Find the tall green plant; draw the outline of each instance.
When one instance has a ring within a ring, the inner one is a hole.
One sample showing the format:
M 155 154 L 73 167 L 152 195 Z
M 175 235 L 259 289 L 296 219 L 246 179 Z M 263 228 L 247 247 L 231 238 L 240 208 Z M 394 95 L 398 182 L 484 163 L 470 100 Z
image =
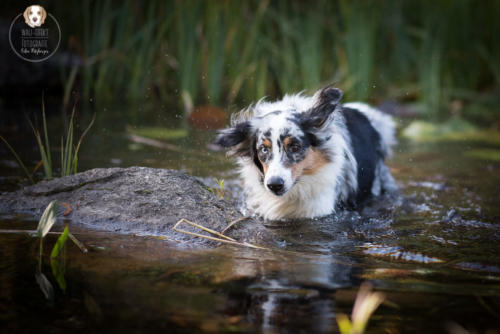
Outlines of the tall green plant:
M 206 56 L 205 67 L 203 72 L 207 74 L 205 82 L 207 97 L 211 104 L 216 104 L 220 103 L 222 92 L 222 80 L 224 72 L 226 31 L 227 27 L 226 19 L 227 11 L 220 11 L 220 7 L 214 6 L 210 3 L 206 3 L 206 16 L 204 28 L 206 36 L 206 42 L 204 55 Z
M 442 71 L 441 69 L 443 53 L 442 46 L 442 29 L 439 16 L 435 14 L 429 16 L 426 21 L 426 29 L 422 30 L 421 38 L 422 38 L 418 60 L 418 71 L 419 85 L 421 93 L 421 97 L 425 107 L 424 113 L 431 118 L 435 118 L 440 115 L 442 96 L 442 82 L 441 77 Z
M 95 120 L 95 113 L 88 126 L 84 131 L 81 136 L 75 148 L 73 144 L 74 130 L 74 122 L 75 108 L 74 106 L 71 116 L 66 137 L 67 138 L 61 137 L 61 176 L 66 176 L 77 173 L 78 159 L 78 153 L 83 139 L 86 135 L 92 126 Z
M 42 120 L 44 136 L 45 144 L 42 140 L 41 135 L 39 130 L 34 127 L 31 121 L 29 121 L 36 138 L 41 157 L 41 161 L 42 161 L 45 174 L 45 178 L 50 179 L 52 178 L 52 161 L 50 151 L 50 146 L 48 136 L 47 125 L 46 120 L 44 99 L 42 97 Z
M 129 0 L 121 2 L 84 0 L 81 26 L 84 33 L 84 65 L 81 71 L 84 94 L 95 94 L 100 101 L 114 99 L 118 95 L 130 102 L 140 102 L 151 97 L 154 90 L 163 101 L 170 102 L 175 93 L 188 112 L 196 104 L 208 100 L 213 103 L 254 100 L 259 97 L 316 88 L 323 84 L 334 82 L 346 90 L 346 98 L 369 99 L 380 92 L 391 98 L 415 98 L 415 85 L 419 86 L 419 101 L 425 104 L 428 116 L 437 115 L 450 99 L 470 100 L 470 95 L 491 96 L 500 85 L 499 28 L 497 17 L 498 4 L 493 1 L 477 6 L 472 0 L 422 2 L 389 0 L 385 2 L 356 0 L 318 1 L 312 6 L 299 1 L 263 1 L 252 2 L 230 1 L 205 2 L 197 1 L 150 1 L 145 6 Z
M 61 136 L 61 176 L 65 176 L 77 173 L 78 159 L 78 154 L 82 141 L 94 123 L 96 114 L 94 114 L 88 127 L 84 130 L 75 148 L 73 143 L 74 131 L 74 122 L 75 108 L 74 106 L 71 116 L 66 136 L 67 137 Z M 30 120 L 28 120 L 35 136 L 41 157 L 41 161 L 44 169 L 45 178 L 50 180 L 53 176 L 53 168 L 50 150 L 50 145 L 45 112 L 45 106 L 43 98 L 42 101 L 42 116 L 43 132 L 44 142 L 42 139 L 42 135 L 38 129 L 33 124 Z M 0 136 L 0 138 L 7 146 L 16 159 L 16 160 L 27 176 L 31 183 L 35 182 L 24 164 L 18 155 L 4 137 Z
M 321 79 L 323 60 L 322 23 L 318 15 L 310 10 L 306 16 L 301 18 L 301 14 L 295 17 L 295 26 L 297 37 L 296 45 L 297 53 L 297 63 L 299 66 L 301 81 L 304 89 L 312 89 L 321 84 Z
M 268 46 L 272 53 L 271 61 L 271 66 L 276 74 L 276 78 L 279 88 L 282 93 L 292 92 L 297 90 L 301 90 L 300 85 L 300 77 L 299 66 L 297 66 L 296 51 L 296 45 L 298 41 L 298 37 L 293 22 L 290 18 L 291 13 L 286 2 L 280 2 L 277 9 L 271 8 L 268 13 L 271 20 L 275 22 L 277 28 L 276 32 L 270 32 L 273 40 L 269 41 Z
M 247 3 L 235 2 L 230 3 L 237 8 L 231 8 L 231 13 L 236 13 L 240 15 L 250 14 L 251 18 L 243 25 L 241 19 L 238 15 L 231 15 L 231 19 L 229 23 L 232 37 L 228 42 L 229 54 L 230 55 L 228 71 L 231 82 L 227 96 L 227 102 L 230 103 L 240 94 L 241 89 L 248 78 L 251 78 L 257 68 L 257 64 L 260 57 L 264 55 L 261 45 L 266 38 L 262 34 L 263 20 L 267 9 L 269 5 L 269 0 L 262 0 L 255 9 Z M 255 96 L 251 90 L 243 91 L 249 99 L 254 100 Z
M 345 25 L 345 31 L 344 42 L 348 65 L 349 74 L 354 82 L 352 89 L 348 93 L 349 96 L 356 99 L 365 100 L 369 97 L 372 88 L 374 84 L 373 79 L 376 49 L 375 44 L 380 17 L 377 13 L 378 7 L 377 2 L 356 0 L 354 1 L 340 1 L 340 8 L 343 21 Z
M 197 98 L 200 86 L 200 63 L 199 40 L 197 34 L 197 30 L 200 25 L 200 20 L 201 8 L 202 2 L 188 0 L 176 2 L 175 11 L 176 36 L 174 36 L 176 54 L 178 62 L 178 66 L 177 70 L 178 76 L 178 83 L 180 87 L 180 94 L 186 112 L 188 113 L 192 111 L 195 99 Z

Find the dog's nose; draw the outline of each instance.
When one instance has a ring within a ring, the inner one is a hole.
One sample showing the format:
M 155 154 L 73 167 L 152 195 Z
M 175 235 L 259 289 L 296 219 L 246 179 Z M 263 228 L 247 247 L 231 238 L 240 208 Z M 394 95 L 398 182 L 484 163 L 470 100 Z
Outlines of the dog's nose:
M 33 21 L 36 22 L 37 21 L 37 17 L 33 17 Z
M 271 177 L 269 181 L 267 182 L 267 186 L 271 191 L 277 195 L 279 195 L 283 192 L 284 186 L 284 180 L 280 177 Z

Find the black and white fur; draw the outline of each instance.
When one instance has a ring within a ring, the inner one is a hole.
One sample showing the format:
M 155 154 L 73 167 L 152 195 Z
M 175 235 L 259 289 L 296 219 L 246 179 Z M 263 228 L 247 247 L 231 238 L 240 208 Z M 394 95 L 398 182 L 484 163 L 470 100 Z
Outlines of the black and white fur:
M 395 126 L 391 117 L 363 103 L 339 104 L 342 94 L 338 88 L 326 87 L 310 97 L 301 94 L 287 95 L 280 101 L 268 102 L 262 100 L 232 118 L 232 127 L 220 131 L 217 142 L 220 146 L 233 148 L 229 154 L 237 157 L 248 208 L 265 219 L 310 218 L 328 215 L 334 212 L 340 206 L 360 203 L 371 195 L 379 195 L 382 191 L 395 189 L 395 183 L 383 159 L 391 155 L 391 148 L 395 143 Z

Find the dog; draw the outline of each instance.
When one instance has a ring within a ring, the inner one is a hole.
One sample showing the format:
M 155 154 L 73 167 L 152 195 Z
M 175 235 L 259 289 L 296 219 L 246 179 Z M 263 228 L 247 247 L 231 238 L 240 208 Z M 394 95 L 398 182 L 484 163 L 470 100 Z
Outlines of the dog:
M 227 155 L 237 158 L 248 209 L 267 220 L 279 220 L 299 218 L 314 218 L 330 215 L 340 208 L 355 207 L 371 196 L 377 196 L 383 192 L 398 189 L 384 159 L 392 155 L 392 146 L 396 144 L 394 122 L 390 116 L 363 103 L 339 104 L 343 92 L 331 85 L 316 92 L 312 97 L 299 94 L 284 96 L 282 100 L 274 102 L 260 101 L 237 114 L 231 119 L 231 127 L 219 131 L 216 143 L 225 148 L 231 148 Z
M 25 23 L 32 28 L 39 27 L 44 23 L 47 16 L 47 14 L 45 10 L 42 6 L 37 5 L 33 5 L 27 7 L 24 12 L 23 15 L 25 19 Z

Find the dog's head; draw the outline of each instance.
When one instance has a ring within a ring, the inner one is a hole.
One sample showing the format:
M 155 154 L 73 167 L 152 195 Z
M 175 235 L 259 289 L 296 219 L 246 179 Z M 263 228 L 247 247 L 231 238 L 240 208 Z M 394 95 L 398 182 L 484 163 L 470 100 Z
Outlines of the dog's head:
M 44 22 L 46 18 L 47 14 L 45 10 L 42 6 L 37 5 L 33 5 L 27 7 L 24 12 L 23 15 L 25 19 L 25 23 L 32 27 L 32 28 L 41 26 Z
M 284 195 L 297 183 L 301 176 L 314 174 L 330 160 L 322 145 L 329 139 L 328 126 L 332 119 L 332 115 L 336 108 L 342 95 L 341 90 L 331 87 L 326 87 L 315 94 L 306 110 L 297 110 L 292 107 L 287 110 L 279 109 L 261 114 L 257 112 L 255 116 L 247 120 L 235 122 L 233 127 L 220 131 L 216 143 L 221 146 L 233 148 L 230 154 L 237 156 L 250 158 L 251 162 L 257 167 L 261 174 L 261 180 L 263 184 L 269 191 L 278 196 Z M 274 104 L 267 103 L 266 109 L 270 110 Z M 277 107 L 282 106 L 276 102 Z

